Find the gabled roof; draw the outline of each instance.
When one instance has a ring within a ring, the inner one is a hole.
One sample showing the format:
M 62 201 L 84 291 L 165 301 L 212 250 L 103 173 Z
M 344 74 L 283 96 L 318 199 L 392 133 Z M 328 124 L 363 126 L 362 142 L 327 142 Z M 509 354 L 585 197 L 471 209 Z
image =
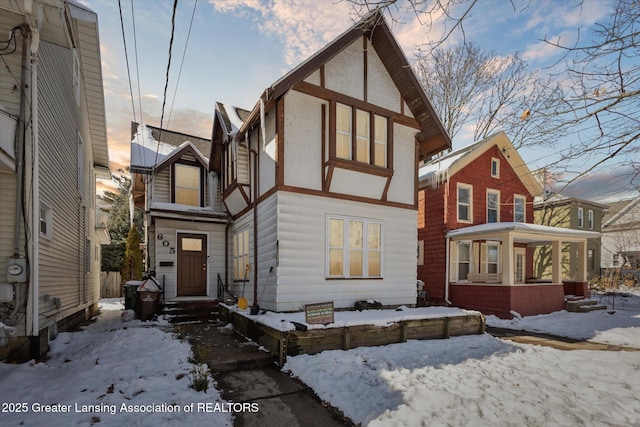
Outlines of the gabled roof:
M 249 126 L 259 119 L 260 107 L 263 102 L 266 110 L 272 107 L 276 100 L 281 97 L 296 84 L 302 81 L 362 36 L 366 36 L 371 42 L 386 69 L 418 123 L 421 131 L 417 137 L 419 143 L 420 157 L 425 158 L 435 153 L 451 147 L 451 141 L 449 137 L 414 73 L 407 59 L 388 26 L 381 11 L 376 9 L 320 50 L 279 79 L 263 92 L 261 99 L 255 106 L 239 131 L 243 134 Z
M 542 188 L 520 156 L 515 148 L 505 133 L 501 131 L 482 140 L 446 154 L 434 158 L 424 164 L 419 170 L 419 188 L 424 188 L 428 186 L 435 187 L 448 180 L 448 179 L 480 156 L 493 146 L 497 146 L 505 155 L 504 157 L 530 193 L 534 196 L 542 194 Z
M 131 126 L 132 135 L 130 168 L 133 173 L 149 173 L 162 168 L 176 160 L 186 153 L 192 153 L 203 166 L 208 166 L 208 159 L 203 153 L 208 153 L 211 145 L 210 141 L 205 139 L 186 134 L 162 129 L 148 125 L 141 125 L 132 121 Z
M 611 203 L 609 204 L 609 208 L 603 217 L 602 222 L 602 228 L 611 227 L 615 225 L 622 217 L 631 211 L 635 207 L 640 206 L 640 195 L 633 198 Z
M 213 133 L 214 135 L 216 126 L 220 126 L 225 135 L 232 135 L 238 132 L 238 131 L 249 116 L 250 115 L 250 111 L 232 105 L 216 102 L 214 114 L 214 128 Z

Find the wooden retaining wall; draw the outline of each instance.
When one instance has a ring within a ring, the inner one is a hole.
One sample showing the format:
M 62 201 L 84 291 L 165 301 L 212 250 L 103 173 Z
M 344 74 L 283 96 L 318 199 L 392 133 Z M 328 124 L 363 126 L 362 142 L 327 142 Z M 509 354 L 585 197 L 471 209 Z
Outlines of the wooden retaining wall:
M 362 325 L 332 328 L 286 331 L 277 330 L 250 319 L 236 312 L 231 312 L 227 307 L 219 305 L 219 315 L 222 320 L 233 323 L 236 330 L 242 334 L 268 349 L 272 354 L 276 355 L 280 366 L 284 364 L 287 356 L 293 356 L 301 354 L 314 354 L 327 350 L 346 350 L 362 346 L 374 346 L 405 342 L 409 340 L 438 339 L 444 339 L 455 336 L 485 334 L 485 321 L 484 316 L 478 313 L 461 316 L 400 321 L 388 326 Z

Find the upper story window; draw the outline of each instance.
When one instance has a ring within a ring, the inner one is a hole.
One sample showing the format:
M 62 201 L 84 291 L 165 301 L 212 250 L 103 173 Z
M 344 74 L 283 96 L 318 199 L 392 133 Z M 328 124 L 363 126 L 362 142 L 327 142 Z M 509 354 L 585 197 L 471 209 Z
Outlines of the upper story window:
M 517 194 L 514 198 L 514 222 L 526 222 L 526 198 L 522 196 L 517 196 Z
M 187 165 L 187 164 L 176 163 L 173 165 L 174 177 L 174 203 L 179 204 L 195 206 L 201 206 L 202 183 L 201 172 L 201 168 L 198 166 Z
M 246 144 L 239 142 L 234 138 L 224 146 L 223 153 L 224 169 L 225 173 L 223 183 L 225 189 L 235 183 L 249 184 L 249 152 Z
M 584 211 L 582 207 L 579 207 L 577 211 L 578 224 L 578 228 L 583 228 L 584 226 Z
M 389 131 L 388 118 L 367 111 L 342 104 L 336 102 L 335 113 L 336 124 L 335 137 L 335 157 L 340 159 L 356 161 L 384 168 L 388 167 Z
M 472 191 L 473 187 L 471 185 L 463 184 L 459 183 L 457 187 L 457 214 L 459 222 L 472 222 Z
M 496 158 L 492 158 L 491 161 L 491 176 L 495 178 L 499 178 L 500 176 L 500 160 Z
M 588 211 L 588 228 L 592 230 L 594 229 L 594 211 L 590 209 Z
M 487 190 L 487 223 L 495 223 L 500 221 L 499 215 L 500 199 L 500 192 L 493 190 Z

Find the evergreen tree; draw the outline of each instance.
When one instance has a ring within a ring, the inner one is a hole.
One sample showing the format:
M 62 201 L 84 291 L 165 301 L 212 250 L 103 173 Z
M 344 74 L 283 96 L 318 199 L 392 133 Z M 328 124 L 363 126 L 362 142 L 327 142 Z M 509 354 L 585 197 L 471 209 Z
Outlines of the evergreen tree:
M 117 192 L 105 191 L 103 196 L 99 196 L 100 199 L 110 205 L 106 210 L 109 215 L 107 226 L 110 235 L 111 243 L 107 245 L 102 245 L 102 271 L 121 271 L 123 266 L 123 259 L 125 255 L 125 243 L 131 227 L 131 221 L 129 197 L 131 186 L 131 180 L 128 175 L 128 170 L 119 169 L 120 175 L 117 175 L 113 178 L 118 184 Z M 134 210 L 134 223 L 137 229 L 139 237 L 143 235 L 143 213 L 138 210 Z
M 125 283 L 130 280 L 139 280 L 142 278 L 143 266 L 143 259 L 142 252 L 140 249 L 140 237 L 136 225 L 131 225 L 127 238 L 122 270 L 122 281 Z

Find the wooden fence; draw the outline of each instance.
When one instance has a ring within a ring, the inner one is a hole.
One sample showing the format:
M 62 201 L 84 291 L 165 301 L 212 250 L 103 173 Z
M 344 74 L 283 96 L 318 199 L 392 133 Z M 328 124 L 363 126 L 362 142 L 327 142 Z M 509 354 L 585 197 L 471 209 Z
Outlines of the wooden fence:
M 100 298 L 116 298 L 122 296 L 122 280 L 120 272 L 100 272 Z

